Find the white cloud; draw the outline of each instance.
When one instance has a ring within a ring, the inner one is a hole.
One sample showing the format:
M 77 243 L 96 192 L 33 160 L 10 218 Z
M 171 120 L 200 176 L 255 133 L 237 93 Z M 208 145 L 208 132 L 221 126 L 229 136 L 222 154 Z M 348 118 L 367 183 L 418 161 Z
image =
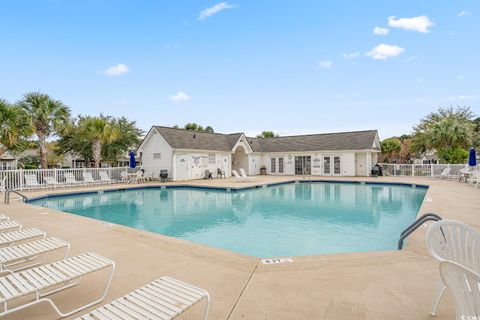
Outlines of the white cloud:
M 380 44 L 376 46 L 372 49 L 372 50 L 366 53 L 366 55 L 376 60 L 383 60 L 400 55 L 402 53 L 406 50 L 400 47 L 395 45 Z
M 210 17 L 219 12 L 224 10 L 233 8 L 234 6 L 226 2 L 220 2 L 200 12 L 198 19 L 199 20 L 204 20 L 209 17 Z
M 395 28 L 399 28 L 410 31 L 414 31 L 422 33 L 429 33 L 429 28 L 435 24 L 425 15 L 416 17 L 408 18 L 400 18 L 398 19 L 394 16 L 388 17 L 388 26 Z
M 344 53 L 342 56 L 343 58 L 348 59 L 354 59 L 359 57 L 360 53 L 361 52 L 352 52 L 350 53 Z
M 127 65 L 123 64 L 116 64 L 118 65 L 111 66 L 106 69 L 102 71 L 103 74 L 109 76 L 118 76 L 129 72 L 130 70 L 130 69 Z
M 477 100 L 478 98 L 478 97 L 471 95 L 457 95 L 459 96 L 454 96 L 448 97 L 448 100 L 452 101 L 457 100 Z
M 456 15 L 460 17 L 470 15 L 471 13 L 471 12 L 464 10 L 461 11 Z
M 178 103 L 186 102 L 192 99 L 191 98 L 188 94 L 184 93 L 186 92 L 179 91 L 178 93 L 168 98 L 171 102 Z
M 384 35 L 388 35 L 390 31 L 390 29 L 386 28 L 378 27 L 378 26 L 374 28 L 373 31 L 374 34 L 384 36 Z
M 318 66 L 323 69 L 326 69 L 331 67 L 333 63 L 333 62 L 329 60 L 324 60 L 326 61 L 322 61 L 318 62 Z

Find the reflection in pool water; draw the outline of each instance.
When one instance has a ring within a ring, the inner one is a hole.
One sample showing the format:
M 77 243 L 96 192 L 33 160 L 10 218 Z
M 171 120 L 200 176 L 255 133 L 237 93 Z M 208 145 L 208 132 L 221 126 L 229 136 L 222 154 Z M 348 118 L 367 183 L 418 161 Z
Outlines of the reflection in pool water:
M 340 183 L 312 183 L 285 184 L 263 188 L 229 192 L 211 189 L 175 188 L 149 188 L 125 191 L 106 192 L 102 194 L 75 195 L 40 199 L 32 203 L 38 205 L 183 239 L 259 257 L 307 255 L 327 253 L 360 252 L 395 249 L 401 231 L 415 219 L 427 189 L 395 185 Z

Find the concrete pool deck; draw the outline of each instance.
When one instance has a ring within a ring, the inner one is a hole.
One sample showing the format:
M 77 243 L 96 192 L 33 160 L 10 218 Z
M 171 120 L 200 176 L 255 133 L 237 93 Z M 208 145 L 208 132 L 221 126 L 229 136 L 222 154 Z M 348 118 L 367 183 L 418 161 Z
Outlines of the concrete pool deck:
M 434 286 L 438 272 L 437 263 L 428 255 L 425 245 L 426 227 L 421 227 L 410 237 L 404 250 L 367 253 L 341 254 L 293 257 L 293 263 L 265 265 L 257 258 L 123 226 L 107 224 L 101 221 L 12 201 L 10 205 L 0 204 L 0 213 L 4 213 L 23 224 L 24 228 L 34 226 L 47 232 L 48 236 L 54 236 L 69 241 L 72 246 L 71 255 L 89 251 L 94 251 L 113 259 L 117 266 L 109 293 L 102 304 L 112 300 L 163 275 L 169 275 L 205 289 L 211 294 L 212 302 L 209 319 L 389 319 L 433 319 L 429 314 Z M 480 191 L 467 184 L 450 181 L 416 178 L 383 177 L 379 178 L 331 178 L 322 180 L 394 182 L 403 182 L 413 184 L 426 184 L 430 186 L 419 213 L 434 212 L 445 218 L 460 220 L 480 229 Z M 66 309 L 95 296 L 99 289 L 95 277 L 69 290 L 54 295 L 54 299 Z M 296 180 L 302 177 L 287 177 L 263 176 L 250 183 L 240 183 L 231 179 L 190 181 L 182 183 L 167 183 L 173 185 L 215 186 L 231 188 Z M 56 319 L 56 315 L 46 303 L 9 316 L 4 319 Z M 441 320 L 455 318 L 455 309 L 450 294 L 446 294 L 435 318 Z M 36 197 L 48 194 L 84 191 L 79 189 L 24 192 L 29 197 Z M 181 319 L 201 319 L 202 304 L 182 315 Z M 140 185 L 117 185 L 91 188 L 87 190 L 136 187 Z M 162 185 L 159 183 L 148 183 L 145 185 Z M 81 313 L 67 319 L 73 319 Z

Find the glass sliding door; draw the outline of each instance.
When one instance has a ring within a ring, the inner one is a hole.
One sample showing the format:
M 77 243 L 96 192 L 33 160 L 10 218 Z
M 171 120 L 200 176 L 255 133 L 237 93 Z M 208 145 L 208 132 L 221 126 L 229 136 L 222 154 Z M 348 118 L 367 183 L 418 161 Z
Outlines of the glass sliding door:
M 295 156 L 295 174 L 298 175 L 302 175 L 306 174 L 310 175 L 311 173 L 311 156 Z
M 331 173 L 331 158 L 330 156 L 326 156 L 325 158 L 324 156 L 324 162 L 323 166 L 324 170 L 323 170 L 324 175 L 330 175 Z
M 334 156 L 334 174 L 336 175 L 340 175 L 341 173 L 341 163 L 340 156 Z

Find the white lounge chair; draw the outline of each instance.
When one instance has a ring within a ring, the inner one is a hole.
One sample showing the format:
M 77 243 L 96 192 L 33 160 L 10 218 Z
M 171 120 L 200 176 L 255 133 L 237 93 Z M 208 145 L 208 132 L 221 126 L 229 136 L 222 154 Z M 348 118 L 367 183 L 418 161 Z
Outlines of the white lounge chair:
M 100 182 L 96 180 L 93 177 L 91 172 L 83 172 L 83 178 L 85 183 L 90 184 L 97 184 Z
M 7 315 L 34 305 L 46 302 L 50 304 L 57 313 L 62 317 L 68 316 L 92 306 L 98 303 L 104 299 L 110 286 L 111 280 L 115 269 L 115 265 L 113 261 L 93 252 L 89 252 L 84 254 L 72 257 L 56 262 L 11 274 L 6 276 L 0 277 L 0 317 Z M 106 284 L 100 297 L 94 301 L 67 312 L 61 311 L 51 298 L 47 296 L 69 288 L 76 284 L 80 279 L 90 274 L 108 269 L 112 268 L 107 278 Z
M 10 232 L 0 233 L 0 247 L 9 246 L 19 242 L 30 240 L 41 237 L 41 238 L 45 239 L 46 233 L 38 229 L 34 228 L 30 228 L 26 229 L 23 229 Z
M 452 261 L 460 264 L 478 273 L 480 270 L 480 234 L 477 230 L 466 224 L 453 220 L 441 220 L 431 225 L 427 232 L 427 247 L 431 255 L 438 261 Z M 437 309 L 446 287 L 443 281 L 438 278 L 432 305 L 431 315 L 435 315 Z
M 245 180 L 249 181 L 249 180 L 251 181 L 256 179 L 256 177 L 251 177 L 247 176 L 247 175 L 244 169 L 242 168 L 239 169 L 240 171 L 241 178 L 242 176 Z
M 10 219 L 11 218 L 3 214 L 0 214 L 0 221 L 6 221 Z
M 26 174 L 24 175 L 25 181 L 25 187 L 28 189 L 34 189 L 42 186 L 38 183 L 37 176 L 34 174 Z
M 471 173 L 471 177 L 467 179 L 467 182 L 474 184 L 475 184 L 475 189 L 477 189 L 480 182 L 480 171 L 476 170 Z
M 458 320 L 471 318 L 472 319 L 478 319 L 480 307 L 480 274 L 455 262 L 449 261 L 442 261 L 439 266 L 441 278 L 446 287 L 450 289 L 453 295 L 455 301 L 456 311 L 456 319 Z
M 131 319 L 157 319 L 166 320 L 175 318 L 194 305 L 204 299 L 207 300 L 204 312 L 204 320 L 207 320 L 210 302 L 210 298 L 208 292 L 202 289 L 170 277 L 162 277 L 130 293 L 76 319 L 78 320 Z
M 442 179 L 447 179 L 451 177 L 450 174 L 451 168 L 450 166 L 446 166 L 448 167 L 444 168 L 442 172 L 440 173 L 439 178 Z
M 17 222 L 13 220 L 6 220 L 8 221 L 4 221 L 0 222 L 0 233 L 2 233 L 15 230 L 16 229 L 21 229 L 22 225 Z
M 75 186 L 83 183 L 81 182 L 83 181 L 78 181 L 75 176 L 72 172 L 68 172 L 64 174 L 65 179 L 65 183 L 68 185 Z
M 236 170 L 232 170 L 232 174 L 233 174 L 235 179 L 237 180 L 235 181 L 243 182 L 247 182 L 248 180 L 241 176 L 240 176 Z
M 49 186 L 53 186 L 55 188 L 59 186 L 60 184 L 55 178 L 55 177 L 46 176 L 45 178 L 44 176 L 44 180 L 48 187 Z
M 112 183 L 113 181 L 109 176 L 107 172 L 103 171 L 101 171 L 99 172 L 100 180 L 101 182 L 108 183 Z
M 0 273 L 8 272 L 11 273 L 41 264 L 45 259 L 48 253 L 61 249 L 65 250 L 64 258 L 67 256 L 70 249 L 70 244 L 57 238 L 49 238 L 31 242 L 29 242 L 14 246 L 8 247 L 0 248 Z M 28 262 L 33 262 L 27 265 Z

